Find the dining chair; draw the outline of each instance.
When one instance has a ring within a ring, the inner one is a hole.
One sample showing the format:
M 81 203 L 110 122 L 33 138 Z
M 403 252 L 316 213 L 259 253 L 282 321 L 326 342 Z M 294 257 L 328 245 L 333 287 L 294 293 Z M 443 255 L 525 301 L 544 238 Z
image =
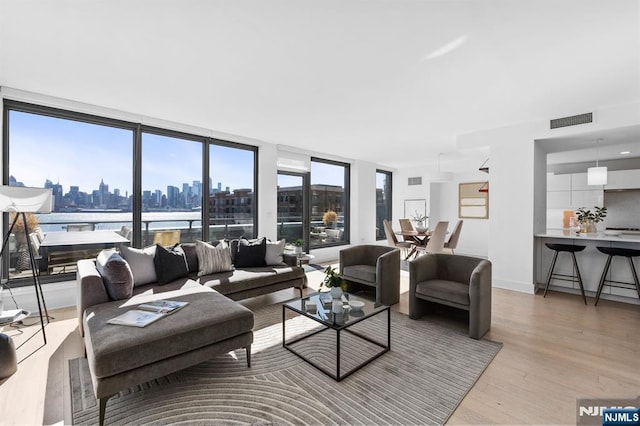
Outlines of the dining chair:
M 455 248 L 456 250 L 459 239 L 463 222 L 463 220 L 458 220 L 448 240 L 444 244 L 444 248 L 450 250 L 453 255 Z
M 403 219 L 399 219 L 400 227 L 401 231 L 416 231 L 411 223 L 411 220 L 406 218 L 401 218 Z M 408 241 L 412 242 L 414 237 L 405 235 L 403 237 L 404 241 Z
M 155 231 L 154 237 L 153 244 L 159 244 L 164 247 L 169 247 L 174 245 L 180 242 L 180 238 L 181 230 L 175 230 L 173 231 Z
M 410 250 L 413 249 L 414 243 L 407 241 L 403 241 L 399 242 L 393 230 L 390 222 L 386 219 L 384 219 L 383 224 L 388 244 L 392 247 L 399 248 L 403 253 L 406 259 L 409 255 Z
M 437 224 L 426 245 L 417 247 L 418 252 L 423 253 L 439 253 L 443 251 L 449 221 L 441 221 L 437 223 Z

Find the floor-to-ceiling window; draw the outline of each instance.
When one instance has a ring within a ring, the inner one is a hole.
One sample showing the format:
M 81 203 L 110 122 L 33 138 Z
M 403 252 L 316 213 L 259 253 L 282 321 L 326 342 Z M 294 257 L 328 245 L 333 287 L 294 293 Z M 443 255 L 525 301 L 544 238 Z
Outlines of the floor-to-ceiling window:
M 177 241 L 183 242 L 243 236 L 255 237 L 257 233 L 257 148 L 251 146 L 118 120 L 8 100 L 4 100 L 3 141 L 3 185 L 51 187 L 53 196 L 53 213 L 45 215 L 29 215 L 28 222 L 38 233 L 37 254 L 42 282 L 70 278 L 75 270 L 74 257 L 94 257 L 98 245 L 129 244 L 141 247 L 157 242 L 167 245 Z M 31 272 L 23 238 L 15 231 L 9 238 L 7 250 L 12 255 L 3 257 L 3 275 L 15 280 Z M 72 231 L 93 232 L 91 250 L 71 243 L 66 246 L 56 245 L 51 241 L 76 241 L 63 233 Z M 66 255 L 54 258 L 51 254 L 65 251 Z M 4 217 L 5 226 L 9 223 L 10 217 L 7 213 Z M 210 227 L 201 226 L 208 221 Z
M 304 173 L 278 171 L 277 187 L 277 239 L 284 239 L 289 243 L 293 243 L 307 249 L 311 240 L 322 238 L 319 233 L 309 232 L 308 196 L 307 198 L 308 190 L 309 173 Z
M 224 239 L 256 236 L 257 230 L 256 224 L 257 200 L 255 188 L 257 171 L 257 150 L 237 145 L 229 145 L 209 144 L 209 183 L 210 188 L 209 211 L 209 239 Z
M 310 203 L 311 233 L 320 235 L 322 237 L 310 239 L 310 248 L 349 243 L 349 194 L 350 168 L 349 164 L 312 157 L 311 162 L 310 187 Z
M 142 241 L 145 246 L 154 243 L 159 243 L 166 246 L 180 242 L 190 242 L 202 238 L 202 227 L 201 214 L 203 198 L 202 185 L 203 142 L 191 140 L 169 134 L 158 134 L 142 131 L 142 167 L 141 172 L 142 192 L 141 205 Z
M 46 234 L 69 233 L 76 231 L 118 231 L 124 227 L 131 227 L 132 218 L 131 211 L 132 175 L 134 132 L 130 129 L 119 127 L 117 123 L 86 116 L 76 116 L 62 112 L 48 115 L 28 107 L 6 110 L 5 136 L 11 145 L 5 146 L 6 159 L 4 165 L 5 185 L 47 188 L 52 190 L 52 214 L 28 214 L 28 225 L 31 235 L 25 235 L 20 220 L 10 237 L 8 245 L 9 259 L 8 271 L 10 279 L 31 273 L 26 238 L 39 249 Z M 36 255 L 40 256 L 41 273 L 48 275 L 62 274 L 72 269 L 68 261 L 52 263 L 51 259 L 71 259 L 72 251 L 67 247 L 60 247 L 60 252 L 66 251 L 68 256 L 56 257 L 57 252 L 45 245 Z M 87 250 L 87 255 L 92 255 L 94 250 Z
M 376 172 L 376 239 L 381 240 L 386 238 L 383 223 L 385 219 L 390 221 L 392 218 L 392 173 L 388 171 L 378 170 Z

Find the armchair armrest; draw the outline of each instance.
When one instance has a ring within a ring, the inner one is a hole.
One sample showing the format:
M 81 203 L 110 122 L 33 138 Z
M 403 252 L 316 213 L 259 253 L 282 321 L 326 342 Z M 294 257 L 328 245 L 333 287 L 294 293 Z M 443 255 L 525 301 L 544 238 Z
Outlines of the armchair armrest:
M 471 274 L 469 281 L 469 294 L 471 302 L 472 304 L 474 300 L 491 300 L 492 280 L 492 266 L 490 261 L 486 260 L 480 261 Z
M 376 276 L 379 282 L 394 281 L 396 276 L 399 280 L 399 274 L 395 273 L 400 270 L 400 252 L 397 248 L 378 257 L 376 265 Z

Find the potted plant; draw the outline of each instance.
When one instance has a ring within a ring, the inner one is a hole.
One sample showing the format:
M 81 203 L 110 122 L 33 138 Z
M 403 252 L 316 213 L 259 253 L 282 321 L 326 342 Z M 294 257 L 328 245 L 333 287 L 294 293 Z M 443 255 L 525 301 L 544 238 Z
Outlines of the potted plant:
M 324 213 L 322 220 L 326 227 L 332 227 L 337 223 L 338 217 L 338 216 L 336 212 L 332 210 L 329 210 Z
M 412 219 L 416 225 L 416 230 L 419 232 L 426 232 L 427 228 L 426 223 L 427 218 L 428 220 L 428 216 L 424 214 L 422 214 L 417 211 L 416 211 L 414 216 L 412 216 Z
M 602 222 L 607 215 L 607 208 L 595 206 L 593 212 L 589 209 L 582 207 L 576 210 L 576 215 L 578 219 L 581 224 L 581 232 L 590 233 L 596 233 L 597 231 L 596 224 Z
M 27 236 L 25 232 L 25 226 L 22 214 L 11 212 L 10 223 L 13 223 L 16 215 L 18 215 L 18 218 L 14 226 L 12 231 L 15 235 L 19 248 L 22 245 L 26 244 L 26 240 Z M 25 215 L 29 233 L 35 232 L 39 227 L 39 222 L 37 216 L 33 213 L 27 212 Z
M 333 298 L 340 298 L 342 294 L 346 289 L 347 283 L 338 271 L 330 265 L 324 270 L 325 276 L 320 286 L 321 291 L 323 287 L 327 287 L 330 291 Z
M 303 240 L 301 239 L 296 239 L 292 244 L 294 248 L 294 255 L 295 253 L 298 257 L 300 256 L 302 252 L 302 248 L 304 244 Z

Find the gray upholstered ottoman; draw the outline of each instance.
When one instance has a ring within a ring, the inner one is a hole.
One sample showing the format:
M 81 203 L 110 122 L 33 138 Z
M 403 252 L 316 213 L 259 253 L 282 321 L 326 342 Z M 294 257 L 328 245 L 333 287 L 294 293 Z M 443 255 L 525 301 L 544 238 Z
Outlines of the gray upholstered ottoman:
M 152 295 L 142 294 L 125 301 L 118 301 L 91 306 L 85 311 L 84 322 L 86 352 L 95 394 L 100 403 L 100 424 L 103 424 L 107 401 L 112 396 L 122 390 L 171 373 L 205 361 L 216 355 L 240 348 L 245 348 L 249 367 L 253 334 L 254 316 L 250 310 L 209 288 L 197 284 L 177 290 Z M 180 300 L 190 302 L 187 306 L 143 328 L 107 324 L 108 320 L 145 302 L 156 299 Z

